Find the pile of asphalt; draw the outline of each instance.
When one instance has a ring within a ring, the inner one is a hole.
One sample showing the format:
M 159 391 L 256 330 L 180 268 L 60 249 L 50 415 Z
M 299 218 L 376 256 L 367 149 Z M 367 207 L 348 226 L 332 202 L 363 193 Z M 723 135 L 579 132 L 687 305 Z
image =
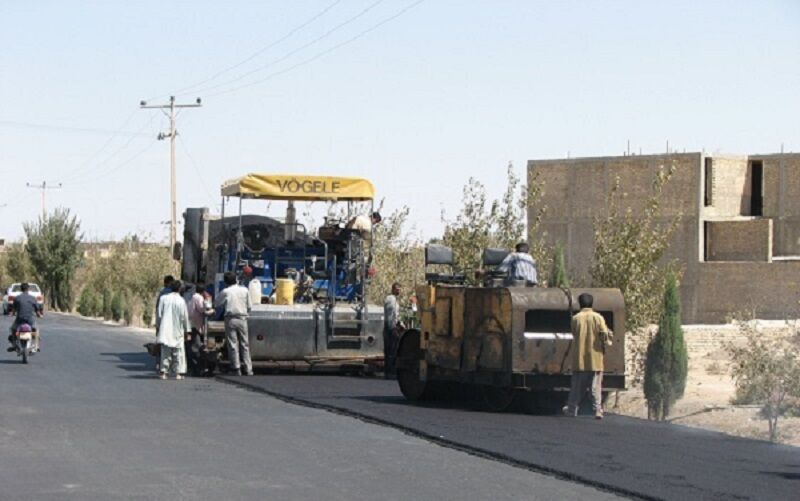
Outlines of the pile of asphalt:
M 630 496 L 651 499 L 796 499 L 800 490 L 800 448 L 734 437 L 720 433 L 608 414 L 602 422 L 586 417 L 570 418 L 561 416 L 482 412 L 471 402 L 410 403 L 402 397 L 396 382 L 378 379 L 312 375 L 263 375 L 250 377 L 223 376 L 219 378 L 294 403 L 328 410 L 396 428 L 446 446 Z

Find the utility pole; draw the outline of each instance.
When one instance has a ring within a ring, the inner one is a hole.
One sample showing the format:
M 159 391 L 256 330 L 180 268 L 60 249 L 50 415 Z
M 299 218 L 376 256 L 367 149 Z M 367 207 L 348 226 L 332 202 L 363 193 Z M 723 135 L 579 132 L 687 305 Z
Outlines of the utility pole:
M 140 101 L 140 108 L 152 108 L 159 109 L 170 119 L 170 131 L 166 133 L 162 132 L 158 134 L 157 139 L 162 140 L 170 137 L 170 205 L 171 209 L 170 228 L 170 250 L 174 249 L 177 238 L 176 232 L 177 224 L 176 178 L 176 170 L 175 151 L 176 139 L 178 132 L 176 126 L 176 119 L 180 109 L 186 108 L 201 107 L 201 99 L 197 98 L 195 103 L 181 104 L 175 104 L 175 96 L 170 96 L 169 104 L 157 105 L 148 105 L 146 101 Z
M 43 219 L 46 218 L 47 213 L 46 210 L 46 190 L 51 189 L 61 189 L 63 184 L 59 183 L 54 186 L 48 186 L 46 181 L 44 181 L 40 184 L 36 184 L 26 183 L 27 188 L 41 189 L 41 193 L 42 215 Z

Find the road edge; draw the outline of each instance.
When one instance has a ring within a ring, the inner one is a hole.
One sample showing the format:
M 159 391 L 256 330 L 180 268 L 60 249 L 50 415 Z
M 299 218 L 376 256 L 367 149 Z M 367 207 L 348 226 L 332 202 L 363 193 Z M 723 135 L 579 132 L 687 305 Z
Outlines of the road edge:
M 565 471 L 534 463 L 519 460 L 506 455 L 467 445 L 392 422 L 331 404 L 324 404 L 265 389 L 233 376 L 217 375 L 215 379 L 223 383 L 233 385 L 257 393 L 264 394 L 284 402 L 305 407 L 317 409 L 352 418 L 368 423 L 395 429 L 409 435 L 446 448 L 463 452 L 481 458 L 499 462 L 515 467 L 542 474 L 562 480 L 568 481 L 595 488 L 602 491 L 635 499 L 650 501 L 661 501 L 662 498 L 655 497 L 593 480 Z

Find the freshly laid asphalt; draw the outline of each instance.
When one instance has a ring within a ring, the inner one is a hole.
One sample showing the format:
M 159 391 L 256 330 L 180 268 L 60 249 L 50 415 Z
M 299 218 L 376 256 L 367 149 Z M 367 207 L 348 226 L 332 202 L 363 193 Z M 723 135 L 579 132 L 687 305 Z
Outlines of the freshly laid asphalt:
M 612 415 L 599 422 L 589 417 L 572 418 L 561 416 L 481 412 L 469 403 L 458 402 L 414 404 L 403 399 L 396 382 L 379 379 L 313 375 L 259 375 L 251 377 L 221 377 L 220 379 L 293 402 L 324 409 L 393 427 L 440 444 L 563 478 L 605 488 L 621 494 L 646 498 L 676 500 L 699 499 L 800 499 L 800 448 L 734 437 L 720 433 Z
M 544 500 L 618 499 L 612 493 L 444 447 L 394 429 L 319 410 L 291 404 L 212 379 L 156 380 L 152 361 L 141 346 L 154 337 L 152 333 L 104 325 L 67 316 L 50 314 L 40 322 L 44 334 L 43 351 L 24 366 L 13 353 L 0 352 L 0 500 L 110 500 L 114 499 L 175 500 L 375 500 L 533 499 Z M 0 332 L 5 332 L 12 319 L 0 317 Z

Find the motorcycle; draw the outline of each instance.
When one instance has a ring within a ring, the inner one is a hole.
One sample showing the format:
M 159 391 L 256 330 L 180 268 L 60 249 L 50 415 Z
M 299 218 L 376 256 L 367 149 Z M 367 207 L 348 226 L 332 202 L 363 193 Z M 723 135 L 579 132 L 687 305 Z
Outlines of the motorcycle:
M 29 324 L 23 323 L 18 326 L 14 334 L 14 347 L 18 356 L 22 357 L 22 364 L 28 364 L 28 358 L 36 351 L 35 344 L 36 330 L 32 328 Z

